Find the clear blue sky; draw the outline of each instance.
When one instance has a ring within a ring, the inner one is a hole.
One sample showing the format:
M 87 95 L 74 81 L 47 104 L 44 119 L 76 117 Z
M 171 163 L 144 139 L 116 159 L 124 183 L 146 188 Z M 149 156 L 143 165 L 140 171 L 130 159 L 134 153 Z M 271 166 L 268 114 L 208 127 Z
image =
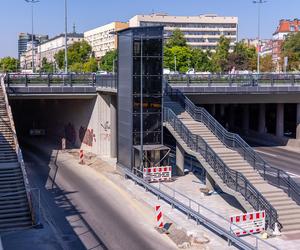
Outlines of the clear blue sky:
M 68 18 L 70 31 L 73 23 L 77 25 L 77 31 L 81 32 L 116 20 L 121 21 L 126 21 L 133 16 L 137 14 L 147 14 L 153 12 L 166 12 L 173 15 L 195 15 L 209 13 L 215 13 L 219 15 L 239 16 L 239 38 L 253 38 L 257 36 L 257 6 L 252 3 L 252 0 L 68 0 L 69 4 Z M 29 4 L 22 0 L 1 0 L 0 25 L 0 56 L 17 56 L 17 36 L 19 32 L 31 32 L 31 14 Z M 64 31 L 64 0 L 41 0 L 35 6 L 35 33 L 46 34 L 53 36 Z M 287 18 L 300 18 L 300 0 L 270 0 L 263 6 L 262 15 L 262 38 L 271 38 L 272 34 L 275 30 L 280 19 Z

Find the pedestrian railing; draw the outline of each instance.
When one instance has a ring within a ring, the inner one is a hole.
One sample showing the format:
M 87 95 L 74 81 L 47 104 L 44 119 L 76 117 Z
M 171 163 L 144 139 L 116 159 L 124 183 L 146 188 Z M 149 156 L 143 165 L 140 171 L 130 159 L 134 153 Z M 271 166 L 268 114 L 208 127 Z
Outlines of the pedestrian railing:
M 37 74 L 27 74 L 9 73 L 5 75 L 5 83 L 7 87 L 76 87 L 80 86 L 89 87 L 96 87 L 109 89 L 113 90 L 117 90 L 117 84 L 116 75 L 99 75 L 91 73 L 87 74 L 43 74 L 45 73 Z
M 246 231 L 238 225 L 234 224 L 230 224 L 229 218 L 225 218 L 212 210 L 201 204 L 193 200 L 187 196 L 168 186 L 160 182 L 156 185 L 152 185 L 147 182 L 139 176 L 142 176 L 142 173 L 137 169 L 133 172 L 128 169 L 124 169 L 125 175 L 131 179 L 136 183 L 144 187 L 146 191 L 149 191 L 156 195 L 160 199 L 162 199 L 168 203 L 174 208 L 176 208 L 185 214 L 191 219 L 195 220 L 197 224 L 201 224 L 220 236 L 226 239 L 229 243 L 234 245 L 242 249 L 280 249 L 261 239 L 255 235 L 249 232 L 249 241 L 244 238 L 237 237 L 229 227 L 233 225 L 237 228 Z M 212 220 L 209 214 L 217 217 L 222 220 L 224 225 L 228 224 L 227 228 L 221 226 L 216 222 Z
M 300 86 L 300 74 L 286 74 L 264 73 L 262 74 L 202 74 L 184 75 L 180 74 L 176 75 L 165 75 L 165 81 L 172 86 L 176 86 L 178 85 L 188 87 L 200 86 L 205 87 L 215 87 L 219 86 L 226 87 L 256 87 L 258 86 L 265 87 L 296 86 Z
M 211 132 L 215 134 L 218 139 L 223 142 L 226 146 L 235 150 L 239 152 L 250 165 L 266 180 L 272 184 L 286 191 L 289 196 L 293 199 L 300 205 L 300 185 L 291 178 L 289 174 L 282 170 L 274 167 L 262 159 L 262 157 L 257 153 L 237 134 L 229 132 L 212 116 L 207 112 L 204 108 L 195 106 L 183 93 L 178 90 L 174 90 L 169 86 L 166 87 L 166 92 L 170 97 L 173 100 L 180 103 L 183 108 L 192 116 L 194 120 L 201 122 L 209 128 Z
M 269 227 L 274 228 L 275 223 L 278 222 L 278 217 L 277 212 L 274 208 L 265 198 L 248 180 L 243 174 L 239 172 L 229 168 L 213 149 L 209 146 L 201 136 L 193 134 L 183 123 L 170 108 L 164 108 L 164 122 L 168 123 L 180 137 L 189 148 L 195 152 L 200 154 L 204 159 L 221 179 L 226 186 L 236 192 L 242 195 L 243 198 L 257 211 L 262 210 L 266 210 L 266 220 Z

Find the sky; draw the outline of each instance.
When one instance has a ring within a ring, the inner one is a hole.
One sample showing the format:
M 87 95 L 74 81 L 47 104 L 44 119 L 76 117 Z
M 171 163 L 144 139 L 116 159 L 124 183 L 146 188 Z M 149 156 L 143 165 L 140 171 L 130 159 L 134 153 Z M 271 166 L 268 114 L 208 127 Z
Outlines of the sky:
M 68 15 L 69 31 L 71 31 L 74 22 L 79 33 L 108 23 L 112 21 L 126 21 L 137 14 L 149 14 L 155 12 L 163 12 L 173 15 L 195 15 L 211 13 L 228 16 L 237 16 L 239 19 L 239 39 L 246 38 L 253 38 L 257 37 L 257 5 L 253 4 L 251 0 L 68 0 Z M 23 32 L 27 32 L 31 33 L 31 6 L 24 0 L 0 0 L 0 58 L 6 56 L 17 56 L 17 43 L 18 33 Z M 34 5 L 34 33 L 43 34 L 47 34 L 51 37 L 64 32 L 64 0 L 41 0 Z M 278 25 L 280 19 L 289 19 L 300 18 L 300 0 L 268 0 L 262 7 L 262 21 L 261 30 L 262 38 L 271 38 L 273 33 Z

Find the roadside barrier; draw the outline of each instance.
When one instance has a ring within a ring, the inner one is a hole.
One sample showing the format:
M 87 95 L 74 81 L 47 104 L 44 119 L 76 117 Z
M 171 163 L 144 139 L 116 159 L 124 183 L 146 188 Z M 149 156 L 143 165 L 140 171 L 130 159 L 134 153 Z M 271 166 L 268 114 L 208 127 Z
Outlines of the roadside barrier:
M 156 219 L 157 227 L 159 228 L 163 228 L 164 226 L 163 219 L 163 215 L 162 210 L 160 205 L 156 205 L 155 207 L 156 215 Z
M 82 149 L 80 149 L 79 154 L 79 164 L 82 164 L 83 166 L 84 162 L 84 153 Z

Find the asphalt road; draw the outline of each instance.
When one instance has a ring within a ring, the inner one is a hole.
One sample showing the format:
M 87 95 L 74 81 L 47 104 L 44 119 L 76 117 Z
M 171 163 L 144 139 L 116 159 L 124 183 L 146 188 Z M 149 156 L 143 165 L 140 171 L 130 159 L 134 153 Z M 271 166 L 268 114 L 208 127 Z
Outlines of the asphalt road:
M 256 147 L 255 150 L 261 155 L 264 160 L 268 162 L 273 166 L 283 170 L 289 173 L 296 181 L 300 183 L 300 151 L 298 152 L 290 150 L 286 147 Z
M 76 166 L 76 161 L 72 162 L 62 157 L 58 156 L 57 164 L 55 164 L 55 155 L 51 157 L 36 151 L 36 148 L 27 147 L 24 151 L 28 175 L 32 186 L 39 187 L 42 192 L 41 197 L 42 209 L 46 220 L 50 223 L 53 230 L 62 249 L 111 249 L 116 250 L 120 249 L 124 250 L 169 249 L 175 249 L 175 245 L 164 235 L 161 235 L 155 231 L 153 226 L 148 223 L 144 213 L 127 194 L 112 183 L 103 176 L 98 176 L 95 171 L 87 167 L 80 167 Z

